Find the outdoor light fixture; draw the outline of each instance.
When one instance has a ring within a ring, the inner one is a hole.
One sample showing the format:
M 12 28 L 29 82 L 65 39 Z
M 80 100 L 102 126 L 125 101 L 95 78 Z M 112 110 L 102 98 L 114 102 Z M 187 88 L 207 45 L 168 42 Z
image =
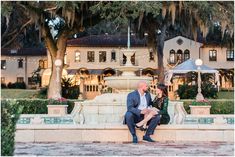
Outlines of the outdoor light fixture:
M 57 73 L 56 82 L 59 82 L 59 68 L 62 64 L 62 63 L 61 59 L 56 59 L 54 63 L 55 64 Z
M 196 101 L 204 100 L 204 98 L 201 92 L 201 76 L 200 72 L 201 74 L 200 70 L 201 68 L 200 67 L 203 63 L 204 62 L 200 59 L 198 59 L 195 61 L 196 67 L 197 65 L 198 79 L 198 92 L 196 97 Z

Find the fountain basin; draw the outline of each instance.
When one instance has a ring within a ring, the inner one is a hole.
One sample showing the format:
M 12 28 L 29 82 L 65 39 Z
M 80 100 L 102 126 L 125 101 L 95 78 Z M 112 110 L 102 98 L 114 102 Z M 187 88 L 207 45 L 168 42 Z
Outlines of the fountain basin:
M 140 76 L 129 76 L 123 75 L 125 76 L 113 76 L 105 78 L 104 77 L 105 82 L 108 86 L 117 90 L 121 92 L 127 92 L 135 90 L 137 87 L 138 82 L 141 81 L 146 81 L 147 84 L 150 84 L 150 81 L 152 81 L 152 78 L 150 77 L 144 76 L 138 77 Z

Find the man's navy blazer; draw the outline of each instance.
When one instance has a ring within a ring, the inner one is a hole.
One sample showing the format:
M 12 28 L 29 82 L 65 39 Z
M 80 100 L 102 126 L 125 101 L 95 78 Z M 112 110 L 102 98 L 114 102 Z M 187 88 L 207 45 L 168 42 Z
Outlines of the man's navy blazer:
M 138 90 L 136 90 L 128 94 L 127 99 L 127 112 L 131 112 L 132 113 L 138 117 L 140 117 L 140 112 L 142 111 L 138 109 L 138 107 L 140 104 L 140 96 Z M 147 103 L 147 106 L 152 106 L 152 101 L 151 96 L 149 92 L 148 91 L 145 95 Z M 124 119 L 124 123 L 125 125 L 125 121 Z

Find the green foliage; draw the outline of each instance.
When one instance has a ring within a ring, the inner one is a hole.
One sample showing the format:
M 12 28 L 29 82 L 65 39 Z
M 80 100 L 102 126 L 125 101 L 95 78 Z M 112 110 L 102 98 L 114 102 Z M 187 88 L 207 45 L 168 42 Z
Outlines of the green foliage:
M 90 10 L 94 13 L 99 13 L 102 19 L 111 20 L 115 23 L 120 24 L 127 24 L 128 22 L 128 18 L 130 18 L 133 20 L 138 19 L 140 15 L 140 14 L 144 13 L 147 16 L 149 14 L 153 15 L 155 17 L 160 14 L 161 6 L 162 8 L 162 3 L 160 2 L 147 1 L 143 2 L 139 1 L 121 1 L 123 2 L 118 1 L 114 1 L 110 2 L 100 2 L 90 8 Z
M 13 89 L 26 89 L 26 85 L 25 82 L 17 82 L 13 83 L 9 82 L 7 86 L 8 88 Z
M 185 85 L 180 85 L 178 90 L 176 91 L 180 98 L 181 99 L 195 99 L 195 98 L 197 94 L 197 90 L 198 86 L 196 85 L 191 85 L 183 84 Z M 215 89 L 213 85 L 210 83 L 203 83 L 202 86 L 202 93 L 205 98 L 217 98 L 217 89 Z
M 234 99 L 234 91 L 219 91 L 218 94 L 218 99 Z
M 77 99 L 80 93 L 80 90 L 78 85 L 73 85 L 72 80 L 71 78 L 62 78 L 62 97 L 69 99 Z
M 7 88 L 7 85 L 5 83 L 1 83 L 1 89 Z
M 191 105 L 194 106 L 207 106 L 211 104 L 209 102 L 201 101 L 202 102 L 193 101 Z
M 212 111 L 209 113 L 214 114 L 234 114 L 234 100 L 226 100 L 220 99 L 222 100 L 216 99 L 218 100 L 209 100 L 211 107 L 210 111 Z M 191 105 L 193 101 L 194 100 L 186 100 L 182 101 L 184 102 L 184 107 L 187 113 L 190 114 L 190 109 L 189 105 Z
M 48 87 L 43 87 L 45 88 L 41 88 L 39 92 L 38 93 L 37 95 L 36 93 L 36 98 L 43 99 L 47 99 L 47 93 Z
M 17 121 L 23 109 L 23 106 L 17 107 L 15 106 L 18 106 L 18 102 L 15 100 L 1 100 L 1 155 L 4 156 L 13 156 L 14 150 L 14 138 L 15 134 L 16 126 Z
M 6 100 L 1 100 L 2 102 L 8 100 L 12 100 L 16 101 L 15 108 L 18 108 L 23 107 L 22 114 L 47 114 L 47 105 L 49 104 L 49 100 L 51 99 L 4 99 Z M 79 101 L 77 100 L 73 100 L 67 99 L 68 111 L 68 113 L 72 113 L 70 112 L 72 111 L 74 106 L 74 102 Z
M 24 89 L 2 89 L 1 92 L 1 98 L 6 99 L 11 99 L 26 98 L 39 98 L 39 92 L 38 90 Z
M 6 1 L 3 2 L 1 2 L 1 15 L 7 17 L 9 17 L 13 9 L 13 5 L 10 5 L 12 4 Z
M 62 97 L 63 98 L 55 99 L 49 99 L 48 104 L 51 105 L 67 105 L 67 99 L 66 99 Z

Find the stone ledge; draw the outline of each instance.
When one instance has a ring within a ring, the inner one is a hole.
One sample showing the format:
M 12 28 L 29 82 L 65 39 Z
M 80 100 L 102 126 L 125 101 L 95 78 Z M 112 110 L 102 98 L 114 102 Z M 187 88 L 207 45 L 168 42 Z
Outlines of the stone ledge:
M 121 124 L 111 125 L 106 124 L 104 125 L 17 125 L 17 130 L 15 136 L 16 142 L 90 142 L 94 141 L 107 142 L 127 142 L 133 140 L 126 125 L 119 125 Z M 156 128 L 155 133 L 152 137 L 157 141 L 215 141 L 230 142 L 234 142 L 234 130 L 233 125 L 161 125 Z M 140 142 L 144 133 L 137 129 L 137 134 L 138 135 Z
M 126 125 L 118 124 L 81 124 L 83 125 L 75 124 L 39 124 L 41 125 L 35 124 L 36 125 L 30 124 L 17 124 L 17 125 L 16 129 L 19 130 L 44 130 L 53 129 L 68 130 L 72 129 L 83 130 L 94 130 L 92 129 L 99 130 L 104 130 L 102 129 L 109 130 L 128 130 L 127 126 Z M 195 130 L 193 129 L 202 130 L 234 130 L 234 125 L 222 125 L 208 124 L 210 125 L 202 124 L 178 124 L 180 125 L 174 124 L 170 124 L 172 125 L 163 125 L 157 126 L 156 130 Z

